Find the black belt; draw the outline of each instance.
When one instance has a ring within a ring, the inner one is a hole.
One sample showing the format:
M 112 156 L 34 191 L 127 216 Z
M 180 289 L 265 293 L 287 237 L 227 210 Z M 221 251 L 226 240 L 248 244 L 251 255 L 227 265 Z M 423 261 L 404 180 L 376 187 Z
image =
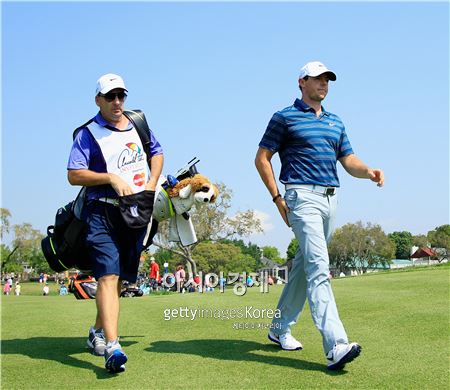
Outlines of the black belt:
M 337 192 L 337 188 L 335 187 L 329 187 L 317 185 L 307 184 L 286 184 L 285 187 L 286 190 L 293 189 L 304 189 L 317 193 L 328 196 L 332 196 L 336 194 Z

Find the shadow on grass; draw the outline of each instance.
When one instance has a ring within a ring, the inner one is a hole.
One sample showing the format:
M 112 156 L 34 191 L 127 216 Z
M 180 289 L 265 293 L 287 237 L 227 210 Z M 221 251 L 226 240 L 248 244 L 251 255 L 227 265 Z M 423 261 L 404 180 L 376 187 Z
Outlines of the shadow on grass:
M 104 358 L 101 356 L 95 357 L 99 360 L 97 365 L 87 361 L 81 360 L 70 355 L 85 353 L 90 354 L 89 350 L 86 345 L 86 337 L 34 337 L 26 339 L 1 340 L 1 354 L 4 355 L 8 354 L 23 355 L 33 359 L 54 361 L 66 365 L 78 368 L 94 371 L 98 379 L 103 379 L 110 378 L 112 374 L 107 372 L 104 367 Z M 125 338 L 143 337 L 141 336 L 129 336 L 127 337 L 121 337 L 120 341 L 121 345 L 125 347 L 137 343 L 132 341 L 124 341 Z
M 338 371 L 331 371 L 326 368 L 326 364 L 320 364 L 303 360 L 296 358 L 290 358 L 283 356 L 278 356 L 283 352 L 276 344 L 262 344 L 257 342 L 242 340 L 220 339 L 211 340 L 205 339 L 204 340 L 170 341 L 156 341 L 150 344 L 146 351 L 154 353 L 167 353 L 188 354 L 220 360 L 224 360 L 254 362 L 267 364 L 275 366 L 290 367 L 298 370 L 315 371 L 319 371 L 334 376 L 345 374 L 346 370 Z M 273 357 L 257 353 L 258 351 L 274 353 Z M 289 352 L 299 357 L 300 351 Z

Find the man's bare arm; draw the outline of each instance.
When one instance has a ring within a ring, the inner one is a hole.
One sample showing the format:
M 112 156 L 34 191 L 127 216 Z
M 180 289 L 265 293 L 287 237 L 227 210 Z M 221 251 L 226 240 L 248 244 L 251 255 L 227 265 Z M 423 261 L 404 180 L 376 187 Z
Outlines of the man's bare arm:
M 281 196 L 276 197 L 279 193 L 278 187 L 276 182 L 271 161 L 274 153 L 269 150 L 260 147 L 257 152 L 255 159 L 255 165 L 263 182 L 268 190 L 272 198 L 275 199 L 275 203 L 277 207 L 280 214 L 287 226 L 290 226 L 288 220 L 287 216 L 288 208 L 283 197 Z

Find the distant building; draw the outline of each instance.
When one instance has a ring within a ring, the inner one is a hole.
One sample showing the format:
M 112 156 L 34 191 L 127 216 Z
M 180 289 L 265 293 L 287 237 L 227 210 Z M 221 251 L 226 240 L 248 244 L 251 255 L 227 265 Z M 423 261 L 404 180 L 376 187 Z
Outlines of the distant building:
M 412 261 L 414 265 L 430 265 L 437 264 L 443 262 L 447 262 L 449 259 L 443 260 L 442 254 L 446 250 L 442 248 L 437 248 L 421 247 L 416 250 L 411 256 Z M 439 260 L 431 259 L 434 258 L 439 258 Z
M 414 258 L 428 258 L 435 257 L 436 255 L 436 254 L 431 248 L 427 247 L 422 247 L 418 249 L 409 257 Z
M 271 276 L 276 283 L 278 279 L 284 282 L 287 278 L 288 273 L 288 269 L 290 269 L 290 262 L 286 262 L 285 264 L 281 265 L 268 258 L 261 256 L 259 260 L 260 264 L 260 268 L 256 271 L 259 273 L 263 272 L 264 273 Z

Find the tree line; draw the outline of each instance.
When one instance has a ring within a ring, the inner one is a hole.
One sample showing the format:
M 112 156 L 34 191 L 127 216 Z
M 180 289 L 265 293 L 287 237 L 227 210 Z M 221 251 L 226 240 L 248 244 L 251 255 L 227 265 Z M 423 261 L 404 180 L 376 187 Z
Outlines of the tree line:
M 449 257 L 450 249 L 450 225 L 441 225 L 430 231 L 425 235 L 414 235 L 407 231 L 397 231 L 387 234 L 382 229 L 380 225 L 369 223 L 364 224 L 360 221 L 355 223 L 349 223 L 335 230 L 330 243 L 328 247 L 329 251 L 330 265 L 343 272 L 348 269 L 355 269 L 365 272 L 370 268 L 378 266 L 386 266 L 394 259 L 410 259 L 412 247 L 423 247 L 434 248 L 436 252 L 435 259 L 440 262 Z M 294 238 L 290 243 L 287 250 L 287 261 L 292 260 L 295 256 L 299 244 Z
M 200 271 L 204 273 L 254 272 L 261 268 L 261 256 L 265 257 L 280 265 L 293 260 L 298 249 L 298 242 L 292 238 L 284 257 L 280 254 L 278 248 L 271 246 L 260 246 L 243 240 L 252 234 L 262 232 L 261 222 L 253 210 L 249 209 L 231 214 L 232 191 L 225 184 L 219 183 L 220 195 L 216 203 L 193 206 L 191 213 L 198 240 L 197 244 L 187 247 L 168 241 L 168 223 L 162 223 L 154 242 L 156 252 L 144 254 L 145 259 L 153 255 L 162 268 L 164 263 L 168 263 L 170 269 L 175 269 L 177 264 L 184 264 L 189 272 L 196 274 Z M 357 222 L 347 224 L 335 230 L 329 246 L 330 265 L 341 271 L 351 268 L 359 269 L 363 272 L 376 265 L 387 266 L 393 258 L 409 260 L 412 246 L 440 248 L 437 259 L 441 261 L 450 254 L 450 225 L 439 226 L 425 235 L 413 235 L 405 230 L 386 234 L 378 224 Z M 27 223 L 10 226 L 11 213 L 6 209 L 1 208 L 1 266 L 3 272 L 22 272 L 25 263 L 37 273 L 51 271 L 41 251 L 40 243 L 44 235 Z M 11 245 L 3 244 L 3 236 L 11 231 L 14 235 Z
M 37 272 L 51 273 L 52 272 L 41 250 L 41 240 L 45 237 L 40 231 L 36 229 L 29 223 L 17 224 L 11 226 L 10 222 L 11 214 L 9 210 L 4 208 L 0 208 L 0 219 L 1 223 L 0 230 L 0 241 L 1 239 L 0 252 L 1 266 L 2 272 L 7 272 L 22 273 L 25 265 L 27 265 L 32 268 Z M 4 236 L 12 231 L 14 236 L 10 245 L 6 245 L 3 240 Z

